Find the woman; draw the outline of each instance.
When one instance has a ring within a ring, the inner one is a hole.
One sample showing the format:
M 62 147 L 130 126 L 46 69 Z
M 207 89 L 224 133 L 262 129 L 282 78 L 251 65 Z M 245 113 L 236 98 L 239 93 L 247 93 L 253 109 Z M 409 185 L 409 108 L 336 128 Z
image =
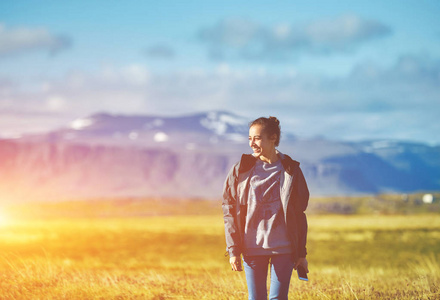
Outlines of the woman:
M 308 264 L 306 258 L 307 218 L 304 212 L 308 206 L 309 192 L 306 182 L 298 162 L 283 154 L 276 149 L 280 140 L 280 123 L 276 117 L 266 118 L 260 117 L 249 124 L 249 144 L 254 154 L 243 154 L 241 160 L 232 167 L 225 182 L 223 194 L 223 208 L 227 249 L 230 259 L 230 263 L 233 271 L 242 271 L 241 262 L 241 254 L 243 259 L 249 295 L 249 299 L 267 299 L 266 281 L 269 264 L 271 269 L 270 299 L 287 299 L 291 275 L 293 270 L 301 266 L 308 272 Z

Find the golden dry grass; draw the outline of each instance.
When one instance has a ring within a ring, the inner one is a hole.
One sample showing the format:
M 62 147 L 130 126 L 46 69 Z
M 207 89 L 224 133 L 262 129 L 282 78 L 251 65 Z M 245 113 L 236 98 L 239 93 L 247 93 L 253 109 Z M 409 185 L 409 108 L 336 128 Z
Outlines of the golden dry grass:
M 32 204 L 27 205 L 25 218 L 19 219 L 16 211 L 0 227 L 0 299 L 246 299 L 247 295 L 244 274 L 231 272 L 227 260 L 224 256 L 225 248 L 222 219 L 219 204 L 202 204 L 215 209 L 196 215 L 183 214 L 170 216 L 137 217 L 124 213 L 125 207 L 117 206 L 107 211 L 105 218 L 96 216 L 101 215 L 92 204 L 85 216 L 74 212 L 75 203 L 52 204 L 52 217 L 47 213 L 31 219 Z M 309 255 L 310 281 L 305 283 L 292 276 L 290 299 L 440 299 L 440 217 L 436 213 L 406 216 L 376 216 L 372 215 L 354 216 L 309 216 Z M 74 217 L 56 218 L 57 204 L 61 211 L 67 206 Z M 179 210 L 179 203 L 175 203 L 175 213 L 186 211 L 185 205 Z M 83 208 L 88 204 L 76 203 Z

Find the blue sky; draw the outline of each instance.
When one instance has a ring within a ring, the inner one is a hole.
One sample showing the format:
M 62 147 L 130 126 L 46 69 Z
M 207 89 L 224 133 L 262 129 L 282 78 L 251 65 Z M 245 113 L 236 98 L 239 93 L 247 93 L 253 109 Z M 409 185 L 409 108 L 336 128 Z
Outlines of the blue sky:
M 103 111 L 124 114 L 149 114 L 172 115 L 211 110 L 227 110 L 250 118 L 272 115 L 278 116 L 284 130 L 302 136 L 322 136 L 333 139 L 351 140 L 388 138 L 440 144 L 440 17 L 440 1 L 153 1 L 37 1 L 1 1 L 0 6 L 0 136 L 17 137 L 26 132 L 45 131 L 67 125 L 74 119 Z

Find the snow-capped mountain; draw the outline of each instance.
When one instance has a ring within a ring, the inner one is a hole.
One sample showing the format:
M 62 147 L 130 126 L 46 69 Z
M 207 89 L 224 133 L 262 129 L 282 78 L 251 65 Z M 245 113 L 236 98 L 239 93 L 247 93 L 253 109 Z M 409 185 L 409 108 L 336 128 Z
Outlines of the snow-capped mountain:
M 174 117 L 114 115 L 105 113 L 100 113 L 87 117 L 73 120 L 69 128 L 64 128 L 50 133 L 46 138 L 55 141 L 69 140 L 73 141 L 97 143 L 97 142 L 116 145 L 119 144 L 126 145 L 135 143 L 139 145 L 150 146 L 156 143 L 179 144 L 203 145 L 216 143 L 220 140 L 227 140 L 241 143 L 247 140 L 247 119 L 230 113 L 213 111 L 212 112 L 183 116 Z
M 114 115 L 101 113 L 72 121 L 69 126 L 43 135 L 31 135 L 12 140 L 0 140 L 0 198 L 5 199 L 74 199 L 80 197 L 154 196 L 220 198 L 224 179 L 232 164 L 239 160 L 241 154 L 250 152 L 247 141 L 249 120 L 227 112 L 215 111 L 175 117 Z M 283 132 L 279 150 L 300 161 L 312 195 L 331 195 L 390 192 L 409 192 L 425 190 L 440 190 L 440 148 L 422 144 L 387 140 L 351 143 L 314 138 L 297 140 L 293 135 Z

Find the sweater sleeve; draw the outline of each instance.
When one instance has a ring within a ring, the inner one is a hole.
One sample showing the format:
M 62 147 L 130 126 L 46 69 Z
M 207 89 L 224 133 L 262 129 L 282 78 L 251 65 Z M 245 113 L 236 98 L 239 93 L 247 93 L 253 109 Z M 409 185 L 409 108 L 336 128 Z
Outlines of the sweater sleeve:
M 225 181 L 223 191 L 223 196 L 222 205 L 224 222 L 225 230 L 226 248 L 228 252 L 231 257 L 240 256 L 241 252 L 240 241 L 240 235 L 238 227 L 237 212 L 237 197 L 236 184 L 238 168 L 238 163 L 231 168 L 231 169 Z
M 298 253 L 299 257 L 306 257 L 307 253 L 306 247 L 307 239 L 307 232 L 308 228 L 307 219 L 305 212 L 308 205 L 309 197 L 309 192 L 305 178 L 301 169 L 299 167 L 297 175 L 295 179 L 295 186 L 294 190 L 296 201 L 295 200 L 296 225 L 298 229 Z

